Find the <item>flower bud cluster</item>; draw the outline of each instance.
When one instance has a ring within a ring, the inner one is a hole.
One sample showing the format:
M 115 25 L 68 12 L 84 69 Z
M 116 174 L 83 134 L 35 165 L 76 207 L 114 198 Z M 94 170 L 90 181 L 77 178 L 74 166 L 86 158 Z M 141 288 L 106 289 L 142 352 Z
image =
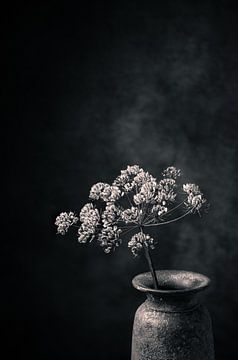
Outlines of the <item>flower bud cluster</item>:
M 167 201 L 168 202 L 174 202 L 176 197 L 175 189 L 176 187 L 176 183 L 174 179 L 168 178 L 163 178 L 158 184 L 158 192 L 156 198 L 157 202 L 160 204 L 165 205 Z
M 121 244 L 120 233 L 121 235 L 122 230 L 120 229 L 115 225 L 109 225 L 107 226 L 102 228 L 101 232 L 100 232 L 98 240 L 100 245 L 101 246 L 102 246 L 105 253 L 109 253 Z
M 99 243 L 103 248 L 104 252 L 109 253 L 117 247 L 118 247 L 121 242 L 120 236 L 121 232 L 121 230 L 122 229 L 118 228 L 117 222 L 118 223 L 121 212 L 121 210 L 112 202 L 108 202 L 101 216 L 102 222 L 102 228 L 98 238 Z
M 131 207 L 121 212 L 121 218 L 126 224 L 133 223 L 138 223 L 139 221 L 140 216 L 142 215 L 142 211 L 136 207 Z
M 69 228 L 71 226 L 76 223 L 80 219 L 73 213 L 75 212 L 63 212 L 58 216 L 56 218 L 55 224 L 57 227 L 57 233 L 63 235 L 65 235 Z
M 176 168 L 172 166 L 170 167 L 169 167 L 162 172 L 162 175 L 167 178 L 177 179 L 177 177 L 181 176 L 181 171 L 180 169 L 176 169 Z
M 100 221 L 100 217 L 98 209 L 91 203 L 87 203 L 81 210 L 80 215 L 80 220 L 82 224 L 78 230 L 78 241 L 81 243 L 85 243 L 91 238 L 95 235 L 97 226 L 98 226 Z
M 134 176 L 135 176 L 142 171 L 144 170 L 137 165 L 133 165 L 131 166 L 126 166 L 128 167 L 124 170 L 121 170 L 121 175 Z
M 106 183 L 99 182 L 92 186 L 89 197 L 90 198 L 94 200 L 102 200 L 105 202 L 114 202 L 119 199 L 122 195 L 122 193 L 118 186 L 114 185 L 112 185 L 112 186 Z
M 131 191 L 136 187 L 136 183 L 135 178 L 140 174 L 145 171 L 137 165 L 132 165 L 134 166 L 126 166 L 128 167 L 124 170 L 121 170 L 121 174 L 117 177 L 113 183 L 113 185 L 119 186 L 120 187 L 127 193 Z
M 183 191 L 188 194 L 187 201 L 186 199 L 185 205 L 189 208 L 190 208 L 194 211 L 199 211 L 204 204 L 206 203 L 206 199 L 204 198 L 203 193 L 202 193 L 197 185 L 189 183 L 183 185 Z
M 131 240 L 128 242 L 128 246 L 131 250 L 134 256 L 136 256 L 140 253 L 143 248 L 144 245 L 150 247 L 148 248 L 153 249 L 155 248 L 154 243 L 154 239 L 149 235 L 142 232 L 140 232 L 132 236 Z
M 119 217 L 121 213 L 121 211 L 114 203 L 108 202 L 106 205 L 105 209 L 101 215 L 102 221 L 103 226 L 106 227 L 115 223 L 119 220 Z
M 157 186 L 157 184 L 155 180 L 150 180 L 150 181 L 143 183 L 140 190 L 137 194 L 134 195 L 133 199 L 136 205 L 138 205 L 144 203 L 148 204 L 154 201 L 155 194 Z
M 143 185 L 151 183 L 152 184 L 156 184 L 156 178 L 155 178 L 150 174 L 142 169 L 141 170 L 134 178 L 134 181 L 138 189 L 139 188 L 143 186 Z
M 152 210 L 151 209 L 152 213 L 156 214 L 156 216 L 160 216 L 159 217 L 167 213 L 168 209 L 168 208 L 162 205 L 153 205 Z

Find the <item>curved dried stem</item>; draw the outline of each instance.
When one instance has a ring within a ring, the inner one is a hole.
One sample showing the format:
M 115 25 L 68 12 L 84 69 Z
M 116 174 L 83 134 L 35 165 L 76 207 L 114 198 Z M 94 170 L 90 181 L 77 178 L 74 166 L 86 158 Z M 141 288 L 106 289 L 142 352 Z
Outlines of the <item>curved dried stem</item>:
M 191 209 L 179 217 L 174 219 L 163 222 L 150 224 L 144 224 L 145 227 L 155 226 L 159 226 L 167 224 L 178 221 L 179 220 L 191 213 L 192 213 L 192 210 L 194 209 Z

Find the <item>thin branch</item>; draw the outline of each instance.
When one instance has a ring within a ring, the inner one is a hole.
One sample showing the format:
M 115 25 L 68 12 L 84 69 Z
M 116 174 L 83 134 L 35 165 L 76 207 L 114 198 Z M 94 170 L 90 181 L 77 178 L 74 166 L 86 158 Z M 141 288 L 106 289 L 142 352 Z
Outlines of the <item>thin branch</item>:
M 154 226 L 158 226 L 168 224 L 179 220 L 189 214 L 192 213 L 192 209 L 189 210 L 189 211 L 177 218 L 167 221 L 159 223 L 153 224 L 144 224 L 145 227 Z
M 169 214 L 178 208 L 185 203 L 184 202 L 184 201 L 178 204 L 178 205 L 174 207 L 164 214 L 164 215 L 168 215 Z
M 148 213 L 146 217 L 144 217 L 143 221 L 144 219 L 144 224 L 152 219 L 151 218 L 155 219 L 154 218 L 154 214 L 152 213 Z
M 151 214 L 145 219 L 145 223 L 144 221 L 143 226 L 149 224 L 155 220 L 154 214 Z
M 167 212 L 162 215 L 161 215 L 160 219 L 164 221 L 163 216 L 166 216 L 171 213 L 175 210 L 179 208 L 180 206 L 184 204 L 184 201 L 180 203 L 171 209 Z M 145 220 L 144 224 L 147 225 L 154 221 L 154 215 L 152 214 L 150 214 L 146 217 L 148 218 L 143 219 Z
M 145 221 L 146 219 L 147 212 L 149 207 L 151 204 L 149 203 L 147 203 L 145 209 L 145 211 L 142 218 L 142 221 Z
M 127 234 L 131 231 L 135 229 L 137 227 L 133 227 L 131 228 L 126 230 L 122 230 L 122 234 L 123 236 Z
M 117 226 L 121 228 L 135 228 L 139 226 L 137 223 L 134 225 L 122 225 L 118 224 Z

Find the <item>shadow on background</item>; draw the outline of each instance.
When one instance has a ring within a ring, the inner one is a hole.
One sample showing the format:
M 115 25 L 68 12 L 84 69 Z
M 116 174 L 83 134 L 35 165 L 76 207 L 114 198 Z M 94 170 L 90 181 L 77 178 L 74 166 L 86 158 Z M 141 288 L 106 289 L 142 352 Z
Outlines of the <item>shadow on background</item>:
M 91 185 L 98 181 L 111 182 L 127 164 L 138 164 L 158 177 L 165 166 L 174 165 L 182 169 L 187 179 L 200 185 L 211 205 L 209 213 L 202 218 L 192 217 L 172 226 L 165 227 L 156 234 L 160 245 L 154 253 L 154 261 L 158 269 L 184 269 L 204 273 L 212 279 L 212 287 L 208 290 L 206 299 L 213 321 L 217 360 L 237 359 L 236 335 L 237 331 L 237 265 L 238 257 L 237 234 L 237 153 L 238 31 L 237 14 L 229 1 L 203 2 L 170 1 L 139 5 L 134 1 L 128 1 L 125 5 L 118 3 L 108 6 L 102 3 L 78 10 L 69 5 L 23 5 L 7 16 L 7 37 L 11 56 L 7 98 L 10 115 L 5 136 L 8 155 L 9 190 L 8 201 L 9 206 L 8 235 L 4 240 L 7 255 L 4 259 L 7 304 L 2 308 L 8 324 L 5 330 L 9 352 L 15 351 L 21 357 L 29 355 L 35 359 L 129 359 L 132 324 L 135 310 L 144 298 L 131 287 L 131 279 L 135 274 L 148 269 L 144 259 L 133 259 L 125 244 L 112 255 L 107 255 L 95 244 L 84 246 L 78 244 L 75 235 L 60 237 L 55 235 L 54 218 L 62 210 L 78 211 L 86 201 Z M 17 94 L 17 116 L 12 107 L 12 99 Z

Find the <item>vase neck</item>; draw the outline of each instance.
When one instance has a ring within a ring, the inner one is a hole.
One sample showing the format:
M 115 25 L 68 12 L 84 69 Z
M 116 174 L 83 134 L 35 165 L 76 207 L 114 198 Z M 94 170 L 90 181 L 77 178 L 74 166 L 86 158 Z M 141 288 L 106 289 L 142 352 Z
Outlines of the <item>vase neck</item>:
M 183 312 L 188 311 L 199 305 L 199 294 L 209 285 L 210 279 L 204 275 L 192 272 L 179 270 L 162 270 L 156 272 L 158 283 L 158 287 L 156 290 L 153 286 L 153 281 L 150 273 L 142 273 L 133 278 L 132 283 L 135 288 L 140 291 L 146 293 L 147 297 L 146 304 L 157 311 L 172 312 Z
M 146 303 L 151 309 L 162 312 L 185 312 L 193 310 L 195 307 L 199 306 L 199 303 L 197 294 L 191 294 L 175 295 L 171 296 L 162 294 L 155 294 L 147 293 L 147 298 Z

